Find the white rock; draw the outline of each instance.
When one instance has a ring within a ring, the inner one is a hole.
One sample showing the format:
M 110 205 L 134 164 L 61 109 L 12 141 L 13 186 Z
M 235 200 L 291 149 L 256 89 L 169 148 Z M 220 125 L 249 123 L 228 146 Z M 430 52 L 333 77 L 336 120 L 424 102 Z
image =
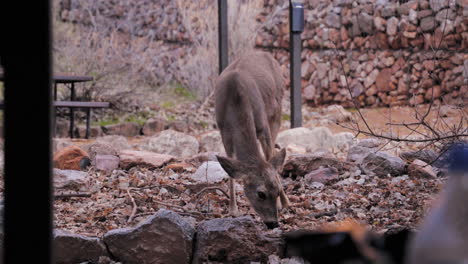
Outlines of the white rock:
M 197 170 L 194 174 L 191 175 L 191 179 L 200 182 L 217 183 L 229 178 L 228 174 L 226 173 L 219 163 L 220 162 L 209 161 L 208 162 L 204 162 Z

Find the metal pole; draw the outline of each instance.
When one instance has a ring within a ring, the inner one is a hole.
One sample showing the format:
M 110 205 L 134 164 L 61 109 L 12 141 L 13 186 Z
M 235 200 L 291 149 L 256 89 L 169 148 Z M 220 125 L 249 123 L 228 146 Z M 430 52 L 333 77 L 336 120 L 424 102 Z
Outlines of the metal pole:
M 219 74 L 227 67 L 229 62 L 228 59 L 228 21 L 227 0 L 218 0 L 218 38 L 219 48 L 218 46 L 219 54 Z
M 51 161 L 52 103 L 52 87 L 51 74 L 52 70 L 51 57 L 51 2 L 47 1 L 31 1 L 26 8 L 22 1 L 4 1 L 0 13 L 0 19 L 2 42 L 0 51 L 1 61 L 4 71 L 5 99 L 4 120 L 5 124 L 4 129 L 5 168 L 4 191 L 5 199 L 4 224 L 3 263 L 11 264 L 24 263 L 52 263 L 52 191 L 51 179 L 52 171 Z M 18 18 L 11 20 L 11 16 L 7 19 L 7 14 L 22 14 L 25 18 L 34 17 L 34 21 L 19 23 Z M 35 123 L 33 132 L 30 126 L 31 120 Z M 34 40 L 33 46 L 30 40 Z
M 298 10 L 293 4 L 290 0 L 289 16 L 290 26 L 290 106 L 291 124 L 291 128 L 300 127 L 302 126 L 302 119 L 301 106 L 302 102 L 301 95 L 301 44 L 302 46 L 301 34 L 303 26 L 303 12 L 301 17 L 301 10 Z

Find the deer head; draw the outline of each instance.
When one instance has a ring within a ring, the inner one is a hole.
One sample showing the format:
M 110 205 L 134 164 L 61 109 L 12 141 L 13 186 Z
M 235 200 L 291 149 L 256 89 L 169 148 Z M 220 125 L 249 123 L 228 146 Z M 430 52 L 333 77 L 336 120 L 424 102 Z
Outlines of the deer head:
M 282 168 L 286 153 L 284 148 L 281 151 L 274 156 L 267 162 L 263 160 L 258 161 L 244 162 L 234 159 L 225 157 L 217 156 L 218 161 L 230 177 L 240 181 L 244 188 L 245 194 L 255 211 L 259 214 L 263 221 L 270 229 L 278 226 L 278 200 L 282 191 L 282 186 L 279 180 L 279 172 Z M 285 208 L 288 205 L 282 204 Z

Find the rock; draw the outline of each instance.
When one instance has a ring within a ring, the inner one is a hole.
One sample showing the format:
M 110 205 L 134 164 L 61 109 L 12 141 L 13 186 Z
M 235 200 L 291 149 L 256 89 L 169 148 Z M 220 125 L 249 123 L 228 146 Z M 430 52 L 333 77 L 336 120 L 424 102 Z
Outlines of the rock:
M 57 152 L 54 156 L 54 167 L 63 170 L 82 170 L 87 168 L 91 163 L 90 159 L 87 152 L 78 147 L 73 145 L 68 147 L 64 148 Z
M 395 17 L 391 17 L 391 18 L 387 20 L 387 35 L 393 36 L 396 35 L 398 27 L 398 23 L 399 23 L 398 19 Z
M 436 12 L 444 8 L 448 7 L 449 3 L 449 1 L 431 0 L 429 0 L 429 3 L 432 10 Z
M 220 218 L 204 221 L 199 224 L 197 230 L 197 236 L 193 260 L 193 264 L 210 263 L 214 264 L 219 263 L 250 263 L 254 261 L 263 263 L 267 263 L 268 256 L 274 254 L 278 255 L 281 251 L 281 245 L 280 238 L 271 238 L 264 235 L 259 227 L 254 222 L 251 217 L 246 216 L 237 218 Z
M 437 24 L 434 17 L 433 16 L 429 16 L 422 19 L 421 19 L 420 23 L 420 27 L 422 31 L 430 31 L 434 30 L 437 25 Z
M 354 134 L 353 134 L 349 132 L 342 132 L 334 135 L 333 141 L 334 145 L 335 148 L 341 151 L 343 151 L 347 149 L 352 145 L 354 144 L 356 140 Z
M 381 70 L 377 76 L 376 81 L 376 86 L 378 90 L 378 91 L 382 92 L 390 91 L 390 89 L 389 85 L 391 81 L 392 72 L 391 68 L 386 68 L 382 70 Z
M 293 144 L 304 147 L 310 152 L 321 148 L 330 149 L 334 147 L 333 136 L 329 129 L 325 127 L 318 127 L 311 129 L 300 127 L 282 131 L 278 135 L 276 142 L 281 148 L 287 147 L 289 144 Z
M 198 182 L 217 183 L 229 178 L 229 176 L 228 175 L 217 161 L 208 161 L 206 162 L 205 162 L 199 167 L 195 173 L 190 176 L 191 179 L 196 181 Z
M 382 152 L 370 152 L 362 161 L 360 167 L 366 174 L 371 175 L 375 175 L 381 177 L 385 177 L 389 174 L 392 176 L 399 176 L 403 174 L 405 170 L 405 162 L 398 157 L 392 156 L 386 153 Z
M 329 12 L 325 19 L 328 26 L 336 28 L 340 28 L 341 26 L 341 21 L 340 16 L 332 12 Z
M 97 141 L 90 144 L 84 145 L 82 147 L 89 155 L 91 160 L 91 164 L 96 167 L 96 156 L 99 155 L 109 155 L 116 156 L 118 155 L 118 151 L 113 147 L 110 144 L 98 142 Z
M 408 174 L 410 177 L 425 178 L 436 178 L 437 174 L 432 167 L 427 163 L 418 159 L 415 159 L 408 167 Z
M 350 147 L 349 151 L 348 149 L 347 161 L 352 162 L 359 164 L 360 164 L 365 157 L 370 153 L 374 151 L 374 149 L 361 146 L 357 145 Z
M 364 81 L 364 86 L 367 88 L 374 84 L 379 74 L 379 70 L 378 69 L 374 69 L 367 77 Z
M 197 154 L 189 158 L 185 159 L 185 162 L 195 165 L 197 167 L 198 167 L 203 163 L 207 161 L 213 161 L 217 162 L 218 161 L 216 155 L 221 155 L 221 153 L 217 152 L 202 152 L 204 153 Z
M 108 256 L 107 250 L 105 245 L 99 238 L 80 235 L 65 231 L 56 229 L 54 232 L 53 242 L 54 250 L 55 263 L 60 264 L 79 263 L 86 262 L 90 262 L 97 263 L 101 256 Z
M 396 7 L 393 5 L 388 5 L 386 6 L 381 9 L 381 13 L 382 17 L 386 18 L 394 16 L 396 13 Z
M 305 175 L 304 178 L 307 183 L 310 184 L 313 182 L 327 183 L 331 180 L 338 179 L 339 174 L 337 169 L 332 167 L 328 167 L 330 168 L 320 168 L 316 170 L 310 172 Z
M 190 259 L 192 254 L 192 246 L 195 233 L 194 227 L 182 217 L 176 213 L 169 210 L 160 209 L 157 213 L 132 228 L 113 229 L 104 235 L 103 240 L 107 246 L 110 253 L 121 262 L 131 264 L 155 264 L 159 263 L 163 264 L 170 263 L 190 263 Z
M 119 166 L 120 161 L 119 157 L 112 155 L 105 155 L 97 154 L 94 161 L 96 169 L 106 171 L 111 171 L 118 168 Z
M 130 149 L 132 148 L 125 137 L 116 135 L 110 135 L 108 136 L 100 137 L 96 139 L 95 143 L 99 143 L 107 145 L 111 147 L 117 151 L 123 150 Z M 100 152 L 99 154 L 113 154 L 111 153 L 104 153 Z
M 139 166 L 151 168 L 157 168 L 161 167 L 171 161 L 175 159 L 175 157 L 171 155 L 163 154 L 156 153 L 147 151 L 124 150 L 119 153 L 120 159 L 120 167 L 127 170 L 135 166 Z
M 305 100 L 314 100 L 316 96 L 316 89 L 314 85 L 309 85 L 305 87 L 303 91 L 303 96 Z
M 66 147 L 72 146 L 74 144 L 69 139 L 57 138 L 53 138 L 52 142 L 53 146 L 53 149 L 54 153 L 55 153 L 61 150 Z M 86 149 L 82 148 L 84 150 L 87 152 Z
M 103 135 L 103 132 L 101 127 L 99 126 L 90 126 L 89 138 L 95 138 Z M 82 125 L 79 125 L 75 127 L 74 136 L 78 138 L 85 138 L 86 136 L 86 126 Z
M 370 34 L 369 35 L 374 33 L 374 26 L 373 17 L 366 13 L 360 13 L 358 16 L 358 21 L 361 32 L 368 34 Z
M 320 110 L 321 115 L 322 113 L 324 119 L 327 119 L 333 122 L 339 122 L 337 123 L 346 122 L 352 120 L 352 114 L 344 109 L 343 106 L 339 105 L 331 105 L 325 108 L 321 109 Z
M 427 149 L 422 149 L 424 150 L 414 151 L 404 152 L 400 154 L 400 157 L 405 160 L 409 162 L 411 162 L 417 159 L 425 162 L 429 164 L 433 162 L 438 158 L 438 154 L 434 151 Z
M 143 135 L 148 136 L 152 136 L 164 130 L 166 125 L 166 120 L 159 118 L 150 118 L 152 119 L 148 119 L 143 126 L 142 131 Z
M 102 127 L 104 134 L 109 135 L 119 135 L 129 137 L 133 137 L 141 134 L 140 133 L 141 128 L 137 123 L 131 122 L 126 122 L 122 123 L 103 126 Z
M 200 136 L 200 151 L 203 152 L 216 152 L 223 153 L 225 152 L 224 147 L 222 140 L 221 135 L 219 131 L 211 131 L 213 132 L 204 133 L 204 134 Z
M 331 167 L 336 169 L 340 172 L 343 168 L 343 163 L 337 159 L 328 155 L 306 154 L 294 154 L 290 155 L 284 165 L 282 175 L 286 177 L 290 175 L 295 176 L 303 176 L 310 172 L 318 169 L 322 167 Z
M 172 130 L 183 133 L 188 133 L 190 129 L 190 128 L 187 122 L 181 121 L 173 121 L 166 124 L 165 129 Z
M 88 189 L 87 183 L 88 179 L 88 173 L 86 172 L 74 170 L 67 170 L 53 169 L 54 178 L 53 176 L 54 187 L 56 192 L 67 191 L 87 191 Z
M 140 146 L 141 149 L 158 153 L 172 155 L 178 157 L 187 157 L 192 156 L 198 153 L 199 147 L 199 143 L 195 137 L 179 132 L 172 130 L 165 130 L 143 142 Z

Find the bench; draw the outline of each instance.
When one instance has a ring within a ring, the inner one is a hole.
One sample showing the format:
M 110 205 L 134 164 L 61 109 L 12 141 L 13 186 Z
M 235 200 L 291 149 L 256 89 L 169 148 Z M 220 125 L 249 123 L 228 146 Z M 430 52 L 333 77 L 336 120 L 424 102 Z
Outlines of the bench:
M 107 108 L 110 106 L 109 102 L 101 102 L 81 101 L 54 101 L 54 107 L 56 108 L 60 107 L 73 108 L 81 108 L 86 109 L 86 131 L 85 138 L 89 138 L 90 132 L 90 123 L 91 109 L 94 108 Z M 73 138 L 74 122 L 74 116 L 70 114 L 70 137 Z M 54 137 L 55 135 L 55 123 L 54 125 Z
M 54 103 L 53 104 L 55 108 L 61 107 L 72 108 L 81 108 L 86 109 L 86 132 L 85 137 L 89 139 L 90 131 L 90 123 L 91 109 L 94 108 L 106 108 L 110 107 L 110 103 L 108 102 L 102 102 L 82 101 L 54 101 Z M 70 129 L 70 137 L 73 137 L 74 123 L 74 118 L 75 117 L 71 116 Z M 4 110 L 4 102 L 0 100 L 0 110 Z M 53 126 L 54 128 L 53 133 L 55 137 L 55 122 Z

